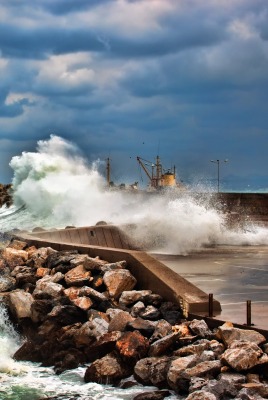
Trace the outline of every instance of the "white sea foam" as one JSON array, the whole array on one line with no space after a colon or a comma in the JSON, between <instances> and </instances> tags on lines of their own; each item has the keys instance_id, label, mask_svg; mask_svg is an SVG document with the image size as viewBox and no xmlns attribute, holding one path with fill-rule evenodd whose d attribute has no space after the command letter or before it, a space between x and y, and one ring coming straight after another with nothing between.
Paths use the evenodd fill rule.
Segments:
<instances>
[{"instance_id":1,"label":"white sea foam","mask_svg":"<svg viewBox=\"0 0 268 400\"><path fill-rule=\"evenodd\" d=\"M98 170L99 161L89 165L84 159L75 145L57 136L51 136L49 140L38 142L36 152L25 152L11 160L10 165L14 171L13 181L15 205L19 207L24 204L26 208L9 219L0 221L0 226L4 229L18 228L30 229L37 225L45 227L64 227L68 225L82 226L93 225L102 220L119 225L135 225L131 233L136 240L151 249L178 254L182 254L206 245L215 244L268 244L268 230L251 226L246 230L230 230L226 227L223 215L192 194L175 195L171 192L156 195L152 194L131 193L121 190L110 191L105 188L105 180Z\"/></svg>"}]
</instances>

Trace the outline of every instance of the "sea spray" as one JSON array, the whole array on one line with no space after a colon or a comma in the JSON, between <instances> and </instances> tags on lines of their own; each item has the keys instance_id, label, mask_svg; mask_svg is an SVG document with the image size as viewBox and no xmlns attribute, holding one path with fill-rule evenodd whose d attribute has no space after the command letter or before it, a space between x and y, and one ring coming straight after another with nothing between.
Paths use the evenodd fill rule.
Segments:
<instances>
[{"instance_id":1,"label":"sea spray","mask_svg":"<svg viewBox=\"0 0 268 400\"><path fill-rule=\"evenodd\" d=\"M96 162L89 165L75 145L57 136L52 136L47 140L38 142L36 152L24 152L19 156L13 157L10 164L14 171L13 185L15 205L18 207L24 205L24 209L14 217L2 221L0 215L0 228L5 229L17 228L30 230L37 225L46 228L62 228L68 225L81 226L88 226L96 224L99 220L123 226L132 236L136 241L150 250L176 254L185 254L195 249L215 244L243 244L251 241L255 244L267 244L268 240L267 230L251 227L247 230L243 229L229 230L225 223L225 217L202 198L198 198L193 191L188 193L172 191L154 194L140 191L111 190L107 188L105 180L98 170L100 162Z\"/></svg>"},{"instance_id":2,"label":"sea spray","mask_svg":"<svg viewBox=\"0 0 268 400\"><path fill-rule=\"evenodd\" d=\"M20 369L17 365L12 358L13 354L20 345L20 338L18 334L9 320L7 311L5 307L0 303L0 347L1 351L0 364L0 373L5 372L11 374L16 374L20 373Z\"/></svg>"}]
</instances>

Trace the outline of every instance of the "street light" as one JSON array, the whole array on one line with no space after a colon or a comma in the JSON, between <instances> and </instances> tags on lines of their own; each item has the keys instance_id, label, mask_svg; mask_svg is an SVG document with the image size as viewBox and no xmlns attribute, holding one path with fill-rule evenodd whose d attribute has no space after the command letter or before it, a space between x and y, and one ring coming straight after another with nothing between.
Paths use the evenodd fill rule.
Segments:
<instances>
[{"instance_id":1,"label":"street light","mask_svg":"<svg viewBox=\"0 0 268 400\"><path fill-rule=\"evenodd\" d=\"M217 180L218 194L219 192L220 176L220 167L219 169L220 163L221 162L218 158L217 160L209 160L213 163L217 163ZM228 159L226 159L222 162L226 162L224 163L228 162Z\"/></svg>"}]
</instances>

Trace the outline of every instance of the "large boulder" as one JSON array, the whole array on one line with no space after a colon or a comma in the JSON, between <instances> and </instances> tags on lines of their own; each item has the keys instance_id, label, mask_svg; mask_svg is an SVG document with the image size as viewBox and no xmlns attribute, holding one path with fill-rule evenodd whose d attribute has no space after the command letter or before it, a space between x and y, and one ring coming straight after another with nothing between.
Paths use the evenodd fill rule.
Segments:
<instances>
[{"instance_id":1,"label":"large boulder","mask_svg":"<svg viewBox=\"0 0 268 400\"><path fill-rule=\"evenodd\" d=\"M17 320L24 318L31 318L31 307L34 300L32 295L22 290L16 290L9 293L7 299L9 308L13 316L15 316Z\"/></svg>"},{"instance_id":2,"label":"large boulder","mask_svg":"<svg viewBox=\"0 0 268 400\"><path fill-rule=\"evenodd\" d=\"M7 247L3 250L2 256L5 261L12 271L16 266L21 265L25 265L28 259L28 253L24 250L18 250L13 248Z\"/></svg>"},{"instance_id":3,"label":"large boulder","mask_svg":"<svg viewBox=\"0 0 268 400\"><path fill-rule=\"evenodd\" d=\"M223 362L230 366L235 370L239 372L240 371L245 371L249 370L254 367L264 364L268 364L268 355L262 351L260 347L257 346L257 344L249 341L234 340L234 342L230 344L229 348L222 354L221 359Z\"/></svg>"},{"instance_id":4,"label":"large boulder","mask_svg":"<svg viewBox=\"0 0 268 400\"><path fill-rule=\"evenodd\" d=\"M167 385L167 375L170 365L172 361L172 357L164 356L162 357L149 357L139 360L136 364L134 368L134 375L136 379L140 382L145 385L153 385L159 387L164 387L164 385Z\"/></svg>"},{"instance_id":5,"label":"large boulder","mask_svg":"<svg viewBox=\"0 0 268 400\"><path fill-rule=\"evenodd\" d=\"M119 270L114 270L105 272L104 277L104 282L106 286L110 296L113 298L118 299L124 291L132 290L135 286L137 282L135 277L131 274L129 270L125 269L117 269Z\"/></svg>"},{"instance_id":6,"label":"large boulder","mask_svg":"<svg viewBox=\"0 0 268 400\"><path fill-rule=\"evenodd\" d=\"M226 322L226 323L219 327L217 331L217 336L227 347L231 344L236 340L240 341L239 340L252 342L258 345L266 342L266 338L260 333L256 331L247 329L243 329L235 328L232 323L228 322Z\"/></svg>"},{"instance_id":7,"label":"large boulder","mask_svg":"<svg viewBox=\"0 0 268 400\"><path fill-rule=\"evenodd\" d=\"M114 352L107 355L100 359L93 362L86 370L84 378L85 382L92 382L110 384L114 384L118 383L121 379L125 378L131 375L132 370L127 363L123 362L121 358Z\"/></svg>"}]
</instances>

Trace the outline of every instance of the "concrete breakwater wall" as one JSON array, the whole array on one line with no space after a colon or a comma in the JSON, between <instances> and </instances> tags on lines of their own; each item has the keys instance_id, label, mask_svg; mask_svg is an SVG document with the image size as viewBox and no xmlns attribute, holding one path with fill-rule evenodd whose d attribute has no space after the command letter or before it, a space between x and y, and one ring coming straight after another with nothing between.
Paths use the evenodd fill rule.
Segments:
<instances>
[{"instance_id":1,"label":"concrete breakwater wall","mask_svg":"<svg viewBox=\"0 0 268 400\"><path fill-rule=\"evenodd\" d=\"M165 299L181 305L186 316L190 313L204 314L208 314L209 306L209 296L204 292L173 271L150 255L143 251L135 250L130 239L118 227L107 225L100 225L88 227L74 228L26 233L19 234L19 238L25 240L31 245L38 247L45 247L49 246L57 250L78 250L79 253L85 253L92 257L98 256L103 259L113 262L119 261L123 259L127 262L129 269L137 280L139 289L148 289L158 293ZM213 300L213 311L218 314L221 310L220 304L217 300Z\"/></svg>"},{"instance_id":2,"label":"concrete breakwater wall","mask_svg":"<svg viewBox=\"0 0 268 400\"><path fill-rule=\"evenodd\" d=\"M200 199L214 207L220 211L227 214L232 220L229 222L233 222L246 220L264 225L268 225L268 193L198 193L193 196Z\"/></svg>"}]
</instances>

